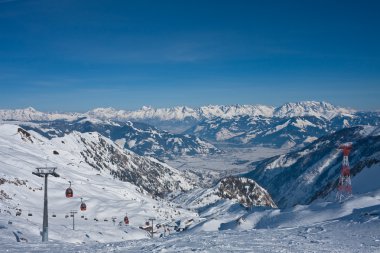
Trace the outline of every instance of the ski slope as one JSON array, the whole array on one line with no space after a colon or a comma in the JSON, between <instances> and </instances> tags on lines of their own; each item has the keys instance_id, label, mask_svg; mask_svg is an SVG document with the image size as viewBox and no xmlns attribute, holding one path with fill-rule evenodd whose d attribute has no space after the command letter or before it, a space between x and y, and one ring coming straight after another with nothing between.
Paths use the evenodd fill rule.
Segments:
<instances>
[{"instance_id":1,"label":"ski slope","mask_svg":"<svg viewBox=\"0 0 380 253\"><path fill-rule=\"evenodd\" d=\"M0 220L0 246L11 252L139 252L266 252L374 252L380 252L380 191L358 196L355 196L346 203L342 204L326 202L311 206L300 206L284 211L276 210L254 210L246 216L244 220L235 221L235 227L230 223L226 223L224 230L214 231L198 231L191 229L183 232L160 238L102 243L87 242L83 243L70 243L52 240L47 244L40 243L37 237L27 243L16 243L12 231L21 235L29 236L28 225L15 219L12 225L5 224L9 216L2 214ZM260 220L265 221L265 225L259 225L266 228L252 228L252 225L258 226ZM272 213L270 219L267 213ZM250 227L245 226L250 223Z\"/></svg>"}]
</instances>

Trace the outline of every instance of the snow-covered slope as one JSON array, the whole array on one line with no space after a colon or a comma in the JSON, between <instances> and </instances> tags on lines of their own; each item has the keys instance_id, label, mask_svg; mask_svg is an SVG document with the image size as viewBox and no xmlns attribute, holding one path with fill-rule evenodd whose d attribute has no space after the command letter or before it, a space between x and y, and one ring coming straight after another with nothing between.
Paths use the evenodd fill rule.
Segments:
<instances>
[{"instance_id":1,"label":"snow-covered slope","mask_svg":"<svg viewBox=\"0 0 380 253\"><path fill-rule=\"evenodd\" d=\"M173 134L156 128L147 124L127 121L118 123L107 120L106 121L94 119L83 118L75 121L65 121L59 120L40 123L21 123L24 128L36 131L49 138L57 136L61 136L74 131L78 131L83 133L90 132L97 132L115 141L119 146L133 151L140 155L151 156L158 158L173 158L180 155L201 155L221 153L221 151L211 144L197 137L191 135Z\"/></svg>"},{"instance_id":2,"label":"snow-covered slope","mask_svg":"<svg viewBox=\"0 0 380 253\"><path fill-rule=\"evenodd\" d=\"M221 229L230 229L245 230L254 228L258 229L267 228L287 228L304 226L308 226L320 223L326 223L341 220L355 220L358 222L360 218L362 221L374 218L379 217L380 203L380 192L378 188L377 190L366 194L356 194L351 198L342 203L333 201L331 202L320 202L309 205L298 205L294 207L280 210L281 209L269 209L265 210L256 208L241 217L238 222L226 224Z\"/></svg>"},{"instance_id":3,"label":"snow-covered slope","mask_svg":"<svg viewBox=\"0 0 380 253\"><path fill-rule=\"evenodd\" d=\"M160 197L166 194L190 189L194 187L176 170L152 158L141 157L129 151L121 149L110 140L96 133L83 133L76 132L60 137L49 140L33 132L27 132L15 125L0 125L0 209L2 214L8 215L9 219L23 226L23 231L34 236L26 239L34 241L40 240L39 232L41 228L43 199L43 179L32 175L36 167L52 166L57 167L58 178L50 177L48 181L49 195L50 238L54 240L73 242L108 241L119 241L125 239L139 239L148 237L146 232L137 228L144 225L148 218L155 217L158 223L167 223L171 221L198 217L195 213L176 207ZM127 212L130 220L130 227L114 226L112 222L114 216L117 225ZM76 231L71 233L72 219L65 216L72 210L77 210L76 223ZM74 191L74 198L65 198L65 190L69 185L70 180ZM79 211L80 197L87 205L87 210L83 212ZM19 209L21 213L19 217L15 216Z\"/></svg>"},{"instance_id":4,"label":"snow-covered slope","mask_svg":"<svg viewBox=\"0 0 380 253\"><path fill-rule=\"evenodd\" d=\"M42 243L33 242L25 243L15 243L12 232L23 232L28 236L25 226L19 223L10 225L6 224L5 219L0 219L1 232L0 246L12 252L47 252L51 253L62 252L148 252L254 252L262 253L285 252L303 253L308 252L372 252L379 252L380 248L380 216L379 193L370 195L357 197L342 205L331 203L323 203L311 206L300 206L283 211L279 210L254 210L239 219L222 225L225 230L218 231L198 232L191 230L185 234L177 234L162 238L156 238L152 240L126 241L107 243L101 243L71 244L59 242L49 242L48 246ZM262 228L252 228L261 224Z\"/></svg>"},{"instance_id":5,"label":"snow-covered slope","mask_svg":"<svg viewBox=\"0 0 380 253\"><path fill-rule=\"evenodd\" d=\"M219 230L222 223L231 221L236 219L247 213L250 208L256 207L277 208L268 192L253 180L241 177L230 177L222 178L222 180L214 186L210 188L197 188L179 195L175 197L173 201L192 210L197 210L200 218L199 222L195 222L188 227L194 232L209 231L215 231Z\"/></svg>"},{"instance_id":6,"label":"snow-covered slope","mask_svg":"<svg viewBox=\"0 0 380 253\"><path fill-rule=\"evenodd\" d=\"M380 161L380 131L378 127L364 126L348 128L339 131L333 134L322 137L304 148L294 152L269 158L259 162L252 163L250 172L244 175L255 180L267 190L275 201L280 207L289 207L298 204L307 204L319 198L326 196L336 189L341 165L342 155L341 151L337 148L340 144L348 142L353 142L353 149L349 157L353 182L363 173L369 173L369 170L378 170ZM354 186L353 192L363 192L362 186ZM371 180L367 178L366 183L366 187L370 187ZM375 189L380 184L372 185Z\"/></svg>"}]
</instances>

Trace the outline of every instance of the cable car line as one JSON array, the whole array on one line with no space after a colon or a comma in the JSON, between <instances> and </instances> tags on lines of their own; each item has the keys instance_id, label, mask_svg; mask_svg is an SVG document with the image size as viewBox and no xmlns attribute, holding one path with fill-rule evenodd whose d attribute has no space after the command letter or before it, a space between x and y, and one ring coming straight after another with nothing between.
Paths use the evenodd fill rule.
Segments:
<instances>
[{"instance_id":1,"label":"cable car line","mask_svg":"<svg viewBox=\"0 0 380 253\"><path fill-rule=\"evenodd\" d=\"M17 157L11 154L1 151L0 152L2 154L7 155L16 159L24 162L33 166L33 167L37 166L36 164L28 161L19 157ZM63 215L67 216L67 213L62 211L61 209L54 209L48 208L53 212L52 217L57 217L57 215ZM73 196L73 191L71 187L71 181L66 179L67 178L62 178L65 180L69 182L70 186L66 190L66 197L68 198L72 198ZM40 209L28 208L22 207L27 210L28 210L27 215L28 217L33 216L33 212L37 213L41 211ZM0 163L13 167L18 169L25 170L25 167L20 167L13 164L7 163L3 161L0 161ZM80 210L82 211L86 211L87 210L87 206L85 202L83 202L83 198L81 198ZM127 215L128 214L126 214L123 219L125 225L129 225L129 219ZM44 159L52 163L61 166L63 165L48 159ZM99 183L96 185L101 186L109 186L109 184L99 184ZM82 167L78 166L78 168L89 169Z\"/></svg>"}]
</instances>

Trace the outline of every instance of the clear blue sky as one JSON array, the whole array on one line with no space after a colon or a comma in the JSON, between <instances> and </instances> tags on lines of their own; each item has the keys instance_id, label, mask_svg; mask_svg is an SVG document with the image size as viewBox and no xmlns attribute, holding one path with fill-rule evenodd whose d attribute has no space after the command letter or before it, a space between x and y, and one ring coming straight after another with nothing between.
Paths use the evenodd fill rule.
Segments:
<instances>
[{"instance_id":1,"label":"clear blue sky","mask_svg":"<svg viewBox=\"0 0 380 253\"><path fill-rule=\"evenodd\" d=\"M178 105L198 106L206 104L257 104L279 105L285 102L307 100L325 100L338 105L367 110L380 109L380 1L288 0L242 1L172 0L133 1L89 0L0 0L0 108L19 108L30 106L47 111L84 111L97 107L109 107L134 109L144 105L163 107Z\"/></svg>"}]
</instances>

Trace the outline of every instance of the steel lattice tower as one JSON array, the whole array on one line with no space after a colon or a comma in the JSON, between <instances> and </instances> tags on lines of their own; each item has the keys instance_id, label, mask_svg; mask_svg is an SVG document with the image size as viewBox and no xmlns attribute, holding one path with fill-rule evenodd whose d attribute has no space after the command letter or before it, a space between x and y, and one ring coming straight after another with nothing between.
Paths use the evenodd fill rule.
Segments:
<instances>
[{"instance_id":1,"label":"steel lattice tower","mask_svg":"<svg viewBox=\"0 0 380 253\"><path fill-rule=\"evenodd\" d=\"M350 172L350 168L348 158L350 152L352 148L352 144L344 144L339 147L343 152L343 158L341 172L339 179L336 198L340 202L344 201L352 195L352 190Z\"/></svg>"}]
</instances>

